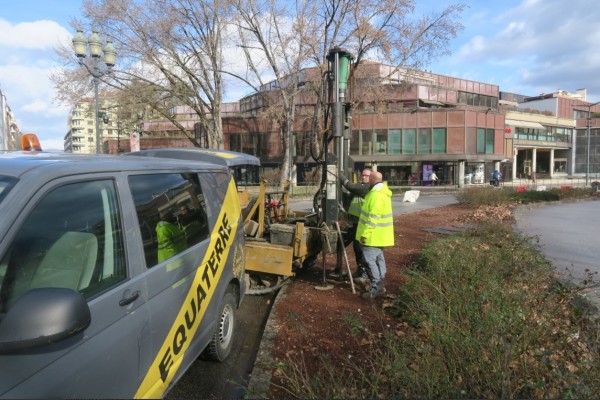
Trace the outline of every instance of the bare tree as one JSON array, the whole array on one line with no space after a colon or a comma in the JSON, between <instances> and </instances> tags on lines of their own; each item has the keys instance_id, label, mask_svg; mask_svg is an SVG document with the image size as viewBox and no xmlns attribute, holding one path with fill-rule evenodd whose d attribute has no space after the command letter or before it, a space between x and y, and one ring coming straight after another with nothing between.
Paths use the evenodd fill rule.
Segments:
<instances>
[{"instance_id":1,"label":"bare tree","mask_svg":"<svg viewBox=\"0 0 600 400\"><path fill-rule=\"evenodd\" d=\"M297 118L311 118L313 155L319 158L321 138L328 125L327 98L325 87L328 66L327 57L330 50L336 46L342 47L355 56L355 66L371 59L391 65L388 76L377 76L375 80L361 86L360 101L375 102L383 96L379 83L404 68L420 68L440 56L447 53L448 42L463 28L458 19L465 6L461 4L450 5L438 13L415 18L415 0L384 0L376 2L369 0L307 0L290 3L285 1L230 0L237 16L234 20L238 29L238 46L243 50L249 71L255 75L262 88L266 87L262 79L269 75L276 83L269 86L269 91L261 90L263 96L269 100L269 107L264 115L276 121L281 133L283 154L282 182L289 176L289 162L292 131ZM299 116L296 111L298 99L305 92L312 92L312 115ZM306 79L302 72L309 66L317 69L311 79Z\"/></svg>"},{"instance_id":2,"label":"bare tree","mask_svg":"<svg viewBox=\"0 0 600 400\"><path fill-rule=\"evenodd\" d=\"M119 52L118 64L113 73L105 77L104 82L119 90L132 93L123 97L138 98L151 108L178 127L195 145L200 146L193 135L189 134L170 111L173 105L186 105L195 111L212 147L224 148L220 108L223 99L222 68L222 23L227 14L220 1L170 0L148 0L136 2L125 0L85 0L83 6L85 23L74 21L73 26L89 25L96 28L112 39ZM69 78L80 74L73 61L59 75L54 77L58 87L64 91L63 99L73 98L73 94L82 89L81 85L66 85ZM66 55L64 48L59 54Z\"/></svg>"},{"instance_id":3,"label":"bare tree","mask_svg":"<svg viewBox=\"0 0 600 400\"><path fill-rule=\"evenodd\" d=\"M301 92L299 72L307 59L304 43L300 39L304 25L304 18L310 3L297 2L292 4L275 0L260 1L252 0L230 0L235 16L232 20L237 30L238 36L232 41L242 51L247 65L247 76L258 83L260 94L268 105L263 115L265 119L273 121L280 133L281 145L283 152L283 158L280 181L282 185L291 175L291 153L294 123L296 116L296 96ZM266 76L276 82L271 85L272 90L264 90Z\"/></svg>"}]
</instances>

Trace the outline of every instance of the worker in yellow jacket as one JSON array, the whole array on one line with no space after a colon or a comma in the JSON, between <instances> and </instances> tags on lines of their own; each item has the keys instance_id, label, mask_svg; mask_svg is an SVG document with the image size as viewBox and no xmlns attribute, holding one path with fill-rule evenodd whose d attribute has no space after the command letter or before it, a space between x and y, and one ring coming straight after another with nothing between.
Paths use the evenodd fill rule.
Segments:
<instances>
[{"instance_id":1,"label":"worker in yellow jacket","mask_svg":"<svg viewBox=\"0 0 600 400\"><path fill-rule=\"evenodd\" d=\"M361 181L357 183L352 183L341 173L341 182L344 188L353 196L348 208L349 221L351 225L346 232L353 240L353 248L357 265L357 271L353 276L358 283L365 283L369 281L367 267L364 263L364 259L362 253L362 245L355 239L357 227L360 216L363 200L370 190L370 175L372 171L370 168L365 168L362 172L361 177Z\"/></svg>"},{"instance_id":2,"label":"worker in yellow jacket","mask_svg":"<svg viewBox=\"0 0 600 400\"><path fill-rule=\"evenodd\" d=\"M371 287L369 292L363 294L363 298L370 299L384 295L385 291L383 281L387 272L383 249L394 245L394 236L393 217L391 200L392 192L383 181L381 172L372 171L369 182L371 189L364 199L362 207L356 234L356 239L362 246L364 261L370 271Z\"/></svg>"},{"instance_id":3,"label":"worker in yellow jacket","mask_svg":"<svg viewBox=\"0 0 600 400\"><path fill-rule=\"evenodd\" d=\"M158 246L158 261L159 263L187 249L186 239L184 233L180 230L172 213L167 211L160 211L160 220L156 226L156 230Z\"/></svg>"}]
</instances>

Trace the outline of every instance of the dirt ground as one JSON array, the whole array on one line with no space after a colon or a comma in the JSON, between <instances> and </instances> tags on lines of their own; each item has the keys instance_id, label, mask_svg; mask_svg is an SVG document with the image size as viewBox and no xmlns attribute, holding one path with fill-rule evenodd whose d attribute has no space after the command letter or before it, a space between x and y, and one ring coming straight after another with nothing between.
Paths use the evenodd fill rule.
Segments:
<instances>
[{"instance_id":1,"label":"dirt ground","mask_svg":"<svg viewBox=\"0 0 600 400\"><path fill-rule=\"evenodd\" d=\"M296 276L288 286L285 297L279 301L273 312L279 327L271 351L275 362L287 364L291 361L304 364L307 371L316 371L321 363L321 358L323 354L344 359L358 359L365 354L360 353L386 326L394 328L394 319L385 313L386 306L393 299L404 279L404 273L426 242L440 235L428 232L424 228L441 227L449 227L466 224L473 220L473 207L457 204L421 211L395 217L395 247L385 249L387 272L385 279L386 297L373 300L365 300L360 297L367 289L356 283L356 294L352 293L350 282L327 277L327 283L334 285L332 290L319 290L315 288L323 285L323 264L320 258L315 266ZM281 384L280 372L275 370L273 376L268 398L278 398L290 396L276 386ZM356 318L360 318L360 324L368 329L369 335L353 335L352 326ZM336 255L329 255L326 261L327 274L334 270ZM357 269L351 245L347 249L350 267L353 272Z\"/></svg>"}]
</instances>

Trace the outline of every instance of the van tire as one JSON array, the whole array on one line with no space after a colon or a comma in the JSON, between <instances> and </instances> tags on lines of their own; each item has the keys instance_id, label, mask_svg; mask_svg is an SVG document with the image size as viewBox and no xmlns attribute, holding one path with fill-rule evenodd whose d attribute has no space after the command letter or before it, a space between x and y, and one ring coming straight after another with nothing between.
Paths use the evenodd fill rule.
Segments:
<instances>
[{"instance_id":1,"label":"van tire","mask_svg":"<svg viewBox=\"0 0 600 400\"><path fill-rule=\"evenodd\" d=\"M207 359L221 362L227 358L231 351L235 335L236 313L237 304L236 297L229 289L223 297L219 305L219 316L210 342L205 350L203 355Z\"/></svg>"}]
</instances>

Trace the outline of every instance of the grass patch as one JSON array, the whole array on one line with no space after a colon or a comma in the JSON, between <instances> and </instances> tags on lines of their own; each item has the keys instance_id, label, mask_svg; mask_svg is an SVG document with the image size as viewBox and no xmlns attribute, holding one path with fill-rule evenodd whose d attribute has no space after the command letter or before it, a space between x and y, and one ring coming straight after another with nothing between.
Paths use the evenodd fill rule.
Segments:
<instances>
[{"instance_id":1,"label":"grass patch","mask_svg":"<svg viewBox=\"0 0 600 400\"><path fill-rule=\"evenodd\" d=\"M560 286L553 277L551 265L529 241L513 232L508 225L484 223L477 229L462 235L447 237L428 243L421 254L420 261L409 271L407 283L403 285L396 301L387 310L397 319L397 325L376 337L363 358L356 360L322 358L322 368L317 371L306 371L301 360L291 360L279 374L289 396L306 398L596 398L600 392L600 363L597 327L573 309L572 304L577 288L569 289ZM353 332L361 323L353 318L345 318Z\"/></svg>"}]
</instances>

